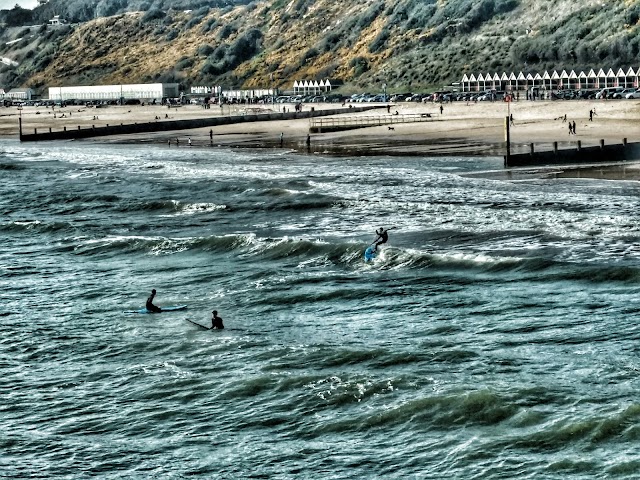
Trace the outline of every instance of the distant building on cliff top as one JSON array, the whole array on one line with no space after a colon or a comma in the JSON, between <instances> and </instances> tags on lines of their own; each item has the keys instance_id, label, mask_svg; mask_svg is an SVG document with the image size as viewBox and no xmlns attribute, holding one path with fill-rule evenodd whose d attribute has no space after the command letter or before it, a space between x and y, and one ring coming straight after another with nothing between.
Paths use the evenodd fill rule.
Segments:
<instances>
[{"instance_id":1,"label":"distant building on cliff top","mask_svg":"<svg viewBox=\"0 0 640 480\"><path fill-rule=\"evenodd\" d=\"M52 19L48 20L50 21L48 22L50 26L58 26L62 25L66 23L59 15L55 15Z\"/></svg>"}]
</instances>

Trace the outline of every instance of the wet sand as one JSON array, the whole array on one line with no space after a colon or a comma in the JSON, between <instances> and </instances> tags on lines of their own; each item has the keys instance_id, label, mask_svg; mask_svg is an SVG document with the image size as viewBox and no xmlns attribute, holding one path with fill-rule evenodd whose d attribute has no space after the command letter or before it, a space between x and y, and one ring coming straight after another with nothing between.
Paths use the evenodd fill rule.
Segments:
<instances>
[{"instance_id":1,"label":"wet sand","mask_svg":"<svg viewBox=\"0 0 640 480\"><path fill-rule=\"evenodd\" d=\"M622 143L624 137L629 142L640 142L640 100L576 100L570 101L540 101L456 103L444 104L442 114L438 103L392 103L389 114L383 104L379 110L354 114L345 106L345 115L354 116L421 114L431 114L430 121L417 123L397 123L392 126L376 126L344 131L312 134L310 149L306 144L310 119L231 124L209 128L105 137L88 140L104 143L143 143L162 144L175 149L176 140L180 138L180 148L186 147L189 137L194 147L283 148L306 152L340 155L501 156L505 154L505 118L513 114L514 123L511 129L512 153L528 152L532 142L537 151L551 149L554 141L561 148L574 147L579 139L584 147L599 144L601 139L607 144ZM269 105L213 107L209 110L193 104L170 109L160 106L110 106L103 108L72 106L63 108L25 107L20 111L15 107L0 108L0 137L18 137L18 117L22 115L24 131L72 129L119 124L202 118L243 114L281 112L283 108L293 110L292 104ZM336 108L340 104L305 104L304 109ZM569 135L568 123L575 121L577 135ZM589 110L595 110L593 121L589 121Z\"/></svg>"}]
</instances>

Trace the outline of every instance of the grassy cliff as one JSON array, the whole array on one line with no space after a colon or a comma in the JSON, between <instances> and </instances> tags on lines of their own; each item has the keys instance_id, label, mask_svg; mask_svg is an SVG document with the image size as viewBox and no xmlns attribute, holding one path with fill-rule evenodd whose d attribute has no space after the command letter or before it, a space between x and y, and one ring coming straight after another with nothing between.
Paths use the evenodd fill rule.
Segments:
<instances>
[{"instance_id":1,"label":"grassy cliff","mask_svg":"<svg viewBox=\"0 0 640 480\"><path fill-rule=\"evenodd\" d=\"M42 87L60 85L174 81L184 84L221 84L228 87L278 86L289 88L295 79L336 79L345 83L344 89L378 89L385 82L389 91L409 91L458 81L464 73L512 70L577 69L640 66L640 0L582 0L373 0L336 2L332 0L268 0L249 4L192 10L150 10L118 14L64 27L38 27L5 29L0 35L0 57L8 57L20 63L19 67L0 66L0 85Z\"/></svg>"}]
</instances>

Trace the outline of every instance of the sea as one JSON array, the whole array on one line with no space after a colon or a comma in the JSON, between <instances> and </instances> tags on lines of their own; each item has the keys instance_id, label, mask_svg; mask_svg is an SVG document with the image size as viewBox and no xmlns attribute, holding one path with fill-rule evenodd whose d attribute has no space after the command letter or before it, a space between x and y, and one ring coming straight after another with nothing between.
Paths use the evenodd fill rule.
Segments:
<instances>
[{"instance_id":1,"label":"sea","mask_svg":"<svg viewBox=\"0 0 640 480\"><path fill-rule=\"evenodd\" d=\"M25 144L4 139L0 153L0 477L63 479L589 479L640 478L640 182L538 175L504 176L501 158L456 158L335 156L273 149L198 148L70 142ZM389 239L373 262L364 262L363 253L380 227L389 228ZM126 313L142 309L152 289L157 289L156 306L187 305L187 310L154 314ZM212 309L223 318L225 330L206 330L186 320L210 326Z\"/></svg>"}]
</instances>

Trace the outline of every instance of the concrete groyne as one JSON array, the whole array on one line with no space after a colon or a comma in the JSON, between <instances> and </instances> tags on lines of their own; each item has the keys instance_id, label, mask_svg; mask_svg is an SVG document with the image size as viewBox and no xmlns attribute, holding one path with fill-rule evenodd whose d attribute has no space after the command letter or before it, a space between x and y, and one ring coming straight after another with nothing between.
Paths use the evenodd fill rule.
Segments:
<instances>
[{"instance_id":1,"label":"concrete groyne","mask_svg":"<svg viewBox=\"0 0 640 480\"><path fill-rule=\"evenodd\" d=\"M281 120L293 120L369 111L369 110L387 107L375 106L362 106L364 107L341 108L280 113L266 113L220 116L200 119L178 120L157 120L153 122L113 125L70 128L65 127L61 130L52 130L51 128L46 131L34 129L33 133L25 133L21 124L20 129L20 140L24 142L35 141L70 140L105 136L135 134L194 129L241 123Z\"/></svg>"}]
</instances>

